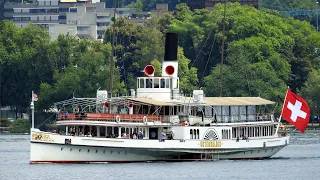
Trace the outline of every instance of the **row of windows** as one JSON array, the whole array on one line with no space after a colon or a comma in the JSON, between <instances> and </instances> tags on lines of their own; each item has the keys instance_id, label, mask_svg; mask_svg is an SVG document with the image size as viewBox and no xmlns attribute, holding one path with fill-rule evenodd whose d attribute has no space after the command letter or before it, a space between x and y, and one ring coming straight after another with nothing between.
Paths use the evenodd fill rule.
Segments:
<instances>
[{"instance_id":1,"label":"row of windows","mask_svg":"<svg viewBox=\"0 0 320 180\"><path fill-rule=\"evenodd\" d=\"M59 19L56 17L48 16L38 17L40 16L36 17L36 19L31 19L31 17L13 17L12 20L15 21L56 21Z\"/></svg>"},{"instance_id":2,"label":"row of windows","mask_svg":"<svg viewBox=\"0 0 320 180\"><path fill-rule=\"evenodd\" d=\"M222 132L222 139L231 139L231 130L229 130L223 129Z\"/></svg>"},{"instance_id":3,"label":"row of windows","mask_svg":"<svg viewBox=\"0 0 320 180\"><path fill-rule=\"evenodd\" d=\"M166 78L167 79L161 78L154 78L150 79L142 78L138 80L138 88L170 88L170 79Z\"/></svg>"},{"instance_id":4,"label":"row of windows","mask_svg":"<svg viewBox=\"0 0 320 180\"><path fill-rule=\"evenodd\" d=\"M105 22L103 23L96 23L98 27L107 26L111 25L110 24L110 22Z\"/></svg>"},{"instance_id":5,"label":"row of windows","mask_svg":"<svg viewBox=\"0 0 320 180\"><path fill-rule=\"evenodd\" d=\"M22 13L28 13L32 14L43 13L51 13L68 12L77 12L77 8L58 8L42 9L29 9L23 8L25 9L6 9L5 12L12 12L17 14Z\"/></svg>"},{"instance_id":6,"label":"row of windows","mask_svg":"<svg viewBox=\"0 0 320 180\"><path fill-rule=\"evenodd\" d=\"M200 139L199 136L199 129L190 129L190 139Z\"/></svg>"},{"instance_id":7,"label":"row of windows","mask_svg":"<svg viewBox=\"0 0 320 180\"><path fill-rule=\"evenodd\" d=\"M272 136L275 132L275 126L271 125L270 126L266 126L248 127L233 127L232 130L232 137L235 138L251 137L255 137Z\"/></svg>"},{"instance_id":8,"label":"row of windows","mask_svg":"<svg viewBox=\"0 0 320 180\"><path fill-rule=\"evenodd\" d=\"M39 1L37 2L38 6L57 6L58 5L58 1Z\"/></svg>"}]
</instances>

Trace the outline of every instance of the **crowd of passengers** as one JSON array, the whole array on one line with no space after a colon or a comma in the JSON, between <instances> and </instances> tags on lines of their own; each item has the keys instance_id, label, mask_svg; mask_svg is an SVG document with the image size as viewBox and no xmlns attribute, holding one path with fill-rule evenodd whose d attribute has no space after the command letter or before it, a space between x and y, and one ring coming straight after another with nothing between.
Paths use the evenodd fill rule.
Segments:
<instances>
[{"instance_id":1,"label":"crowd of passengers","mask_svg":"<svg viewBox=\"0 0 320 180\"><path fill-rule=\"evenodd\" d=\"M76 104L73 112L75 113L75 119L79 119L79 120L83 118L86 118L87 116L86 111L84 110L80 111L79 105L77 104ZM64 108L60 110L60 114L62 114L62 119L68 119L69 114L68 110L66 110L65 106Z\"/></svg>"},{"instance_id":2,"label":"crowd of passengers","mask_svg":"<svg viewBox=\"0 0 320 180\"><path fill-rule=\"evenodd\" d=\"M133 134L122 133L121 138L126 139L143 139L143 135L141 131L140 130L138 134L134 132ZM172 140L173 138L173 134L171 131L168 137L164 131L159 139L160 140L162 141L167 140ZM76 136L76 134L75 132L65 133L64 131L58 132L56 130L52 130L52 133L60 133L58 134L63 135ZM85 134L80 131L78 136L91 137L97 137L97 134L89 132L86 134ZM118 138L118 134L108 134L104 137L107 138ZM151 136L153 136L152 133ZM104 136L99 136L102 137Z\"/></svg>"},{"instance_id":3,"label":"crowd of passengers","mask_svg":"<svg viewBox=\"0 0 320 180\"><path fill-rule=\"evenodd\" d=\"M121 138L128 139L143 139L143 135L141 131L140 130L138 134L134 132L135 133L131 134L122 133ZM85 134L81 132L80 131L78 136L91 137L96 137L98 136L94 133L89 132L86 134ZM109 138L118 138L118 134L108 134L104 137ZM58 134L65 135L76 136L75 132L70 132L69 134L65 134L63 131ZM51 132L56 133L55 129L54 131ZM99 136L102 137L104 136Z\"/></svg>"}]
</instances>

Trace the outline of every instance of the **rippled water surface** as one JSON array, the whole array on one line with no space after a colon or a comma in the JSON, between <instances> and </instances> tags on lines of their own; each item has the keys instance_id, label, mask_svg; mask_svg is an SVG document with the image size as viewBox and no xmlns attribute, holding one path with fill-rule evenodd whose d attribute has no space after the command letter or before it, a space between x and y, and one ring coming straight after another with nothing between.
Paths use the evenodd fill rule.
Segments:
<instances>
[{"instance_id":1,"label":"rippled water surface","mask_svg":"<svg viewBox=\"0 0 320 180\"><path fill-rule=\"evenodd\" d=\"M192 180L197 179L223 179L227 180L238 179L250 179L254 180L259 179L263 180L268 179L276 180L277 179L294 179L320 180L320 131L309 131L304 134L298 133L291 134L290 145L286 147L276 154L273 158L265 160L238 160L234 161L224 160L209 162L180 162L170 163L166 162L154 163L134 163L120 164L112 163L78 164L29 164L29 156L30 148L28 135L10 135L0 134L0 180L46 179L55 180L74 180L79 179L83 180L100 179L113 179L134 180L136 179L147 180L188 179Z\"/></svg>"}]
</instances>

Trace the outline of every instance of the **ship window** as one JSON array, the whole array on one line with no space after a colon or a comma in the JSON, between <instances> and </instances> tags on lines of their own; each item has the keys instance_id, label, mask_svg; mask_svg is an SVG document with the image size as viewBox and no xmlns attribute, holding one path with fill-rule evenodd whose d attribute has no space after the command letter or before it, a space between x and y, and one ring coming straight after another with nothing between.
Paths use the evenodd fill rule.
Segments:
<instances>
[{"instance_id":1,"label":"ship window","mask_svg":"<svg viewBox=\"0 0 320 180\"><path fill-rule=\"evenodd\" d=\"M152 79L146 79L146 87L149 88L153 88L153 83Z\"/></svg>"},{"instance_id":2,"label":"ship window","mask_svg":"<svg viewBox=\"0 0 320 180\"><path fill-rule=\"evenodd\" d=\"M197 129L197 139L199 139L199 129Z\"/></svg>"},{"instance_id":3,"label":"ship window","mask_svg":"<svg viewBox=\"0 0 320 180\"><path fill-rule=\"evenodd\" d=\"M190 129L190 139L193 139L193 131L194 130Z\"/></svg>"},{"instance_id":4,"label":"ship window","mask_svg":"<svg viewBox=\"0 0 320 180\"><path fill-rule=\"evenodd\" d=\"M140 83L139 84L140 86L138 87L143 88L145 87L145 79L140 79Z\"/></svg>"},{"instance_id":5,"label":"ship window","mask_svg":"<svg viewBox=\"0 0 320 180\"><path fill-rule=\"evenodd\" d=\"M160 85L162 85L159 87L163 88L167 87L165 86L166 84L165 83L165 79L161 79L160 81Z\"/></svg>"},{"instance_id":6,"label":"ship window","mask_svg":"<svg viewBox=\"0 0 320 180\"><path fill-rule=\"evenodd\" d=\"M154 79L154 88L159 88L159 80L161 79Z\"/></svg>"},{"instance_id":7,"label":"ship window","mask_svg":"<svg viewBox=\"0 0 320 180\"><path fill-rule=\"evenodd\" d=\"M194 129L194 139L197 139L196 135L197 133L196 134L196 129Z\"/></svg>"},{"instance_id":8,"label":"ship window","mask_svg":"<svg viewBox=\"0 0 320 180\"><path fill-rule=\"evenodd\" d=\"M170 88L170 86L169 79L165 79L165 86L166 88Z\"/></svg>"}]
</instances>

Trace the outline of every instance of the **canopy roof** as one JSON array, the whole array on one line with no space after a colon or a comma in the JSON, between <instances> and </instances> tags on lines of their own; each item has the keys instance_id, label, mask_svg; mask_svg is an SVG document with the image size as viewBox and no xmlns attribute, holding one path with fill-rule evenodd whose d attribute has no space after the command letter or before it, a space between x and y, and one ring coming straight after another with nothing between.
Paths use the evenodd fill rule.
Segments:
<instances>
[{"instance_id":1,"label":"canopy roof","mask_svg":"<svg viewBox=\"0 0 320 180\"><path fill-rule=\"evenodd\" d=\"M77 2L77 0L60 0L60 2Z\"/></svg>"},{"instance_id":2,"label":"canopy roof","mask_svg":"<svg viewBox=\"0 0 320 180\"><path fill-rule=\"evenodd\" d=\"M260 97L206 97L205 100L206 101L205 103L206 105L215 106L241 106L258 105L262 105L275 104L275 102L264 99Z\"/></svg>"},{"instance_id":3,"label":"canopy roof","mask_svg":"<svg viewBox=\"0 0 320 180\"><path fill-rule=\"evenodd\" d=\"M177 104L165 102L164 101L160 101L149 98L128 98L128 100L136 101L142 103L153 105L162 106L173 106L177 105Z\"/></svg>"},{"instance_id":4,"label":"canopy roof","mask_svg":"<svg viewBox=\"0 0 320 180\"><path fill-rule=\"evenodd\" d=\"M172 106L187 105L191 104L191 105L214 106L243 106L258 105L262 105L275 104L275 102L264 99L260 97L205 97L205 102L201 104L202 103L195 103L192 101L192 97L189 97L184 99L184 101L173 101L169 102L161 101L149 98L114 98L110 101L113 103L111 104L120 105L124 103L135 102L132 104L146 104L160 106ZM100 101L95 98L74 98L62 101L61 101L54 104L56 106L61 106L72 105L77 104L83 106L94 106L98 104L102 104L105 102Z\"/></svg>"}]
</instances>

